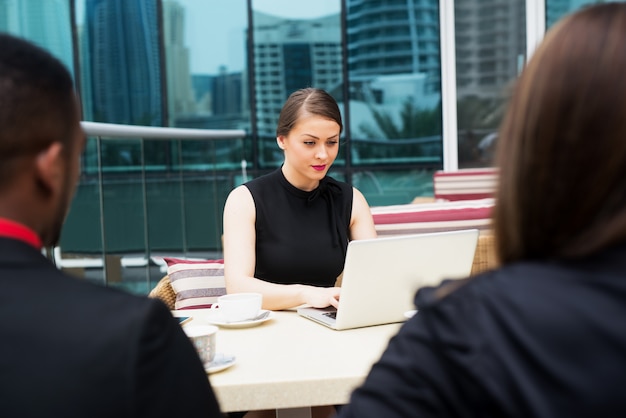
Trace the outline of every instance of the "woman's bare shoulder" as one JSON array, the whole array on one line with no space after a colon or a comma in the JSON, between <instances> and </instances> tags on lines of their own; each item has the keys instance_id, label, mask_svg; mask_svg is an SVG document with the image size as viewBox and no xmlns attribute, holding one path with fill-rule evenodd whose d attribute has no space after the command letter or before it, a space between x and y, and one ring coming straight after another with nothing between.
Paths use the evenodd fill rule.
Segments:
<instances>
[{"instance_id":1,"label":"woman's bare shoulder","mask_svg":"<svg viewBox=\"0 0 626 418\"><path fill-rule=\"evenodd\" d=\"M233 189L229 194L226 200L224 211L229 211L234 210L239 211L249 209L254 210L254 202L251 194L248 188L244 185L240 185Z\"/></svg>"}]
</instances>

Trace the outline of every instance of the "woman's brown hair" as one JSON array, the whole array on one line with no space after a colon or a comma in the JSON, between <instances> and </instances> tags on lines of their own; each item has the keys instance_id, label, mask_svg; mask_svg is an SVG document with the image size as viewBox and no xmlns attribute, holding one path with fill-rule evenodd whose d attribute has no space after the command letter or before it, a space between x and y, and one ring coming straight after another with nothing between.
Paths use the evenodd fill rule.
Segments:
<instances>
[{"instance_id":1,"label":"woman's brown hair","mask_svg":"<svg viewBox=\"0 0 626 418\"><path fill-rule=\"evenodd\" d=\"M520 77L499 132L497 162L500 172L494 219L496 250L502 264L525 259L555 259L585 257L626 239L626 3L608 3L588 7L565 18L549 31Z\"/></svg>"},{"instance_id":2,"label":"woman's brown hair","mask_svg":"<svg viewBox=\"0 0 626 418\"><path fill-rule=\"evenodd\" d=\"M340 133L343 128L341 114L338 105L334 98L324 90L315 88L303 88L292 93L288 98L282 108L278 121L276 135L279 136L287 136L299 118L304 113L320 116L336 122L340 127Z\"/></svg>"}]
</instances>

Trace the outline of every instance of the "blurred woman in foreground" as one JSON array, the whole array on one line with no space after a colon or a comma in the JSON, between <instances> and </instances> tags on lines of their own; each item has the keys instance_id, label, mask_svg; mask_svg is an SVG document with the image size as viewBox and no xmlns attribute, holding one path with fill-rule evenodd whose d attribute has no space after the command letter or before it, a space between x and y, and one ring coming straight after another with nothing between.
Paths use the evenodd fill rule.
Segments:
<instances>
[{"instance_id":1,"label":"blurred woman in foreground","mask_svg":"<svg viewBox=\"0 0 626 418\"><path fill-rule=\"evenodd\" d=\"M498 161L500 177L494 214L496 249L503 267L469 279L419 291L415 299L419 312L401 328L362 386L353 393L350 404L341 410L340 417L507 417L602 417L623 415L626 410L626 324L626 80L626 2L591 6L562 20L549 32L520 77L499 134Z\"/></svg>"}]
</instances>

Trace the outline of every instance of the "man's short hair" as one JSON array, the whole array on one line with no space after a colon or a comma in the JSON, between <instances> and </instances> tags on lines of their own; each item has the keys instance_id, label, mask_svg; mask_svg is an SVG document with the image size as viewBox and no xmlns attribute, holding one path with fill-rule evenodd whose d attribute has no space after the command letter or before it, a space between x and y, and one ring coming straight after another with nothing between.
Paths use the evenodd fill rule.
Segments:
<instances>
[{"instance_id":1,"label":"man's short hair","mask_svg":"<svg viewBox=\"0 0 626 418\"><path fill-rule=\"evenodd\" d=\"M47 51L23 39L4 33L0 34L0 190L13 178L14 162L21 156L37 153L53 142L57 141L69 144L77 111L72 77L64 65Z\"/></svg>"}]
</instances>

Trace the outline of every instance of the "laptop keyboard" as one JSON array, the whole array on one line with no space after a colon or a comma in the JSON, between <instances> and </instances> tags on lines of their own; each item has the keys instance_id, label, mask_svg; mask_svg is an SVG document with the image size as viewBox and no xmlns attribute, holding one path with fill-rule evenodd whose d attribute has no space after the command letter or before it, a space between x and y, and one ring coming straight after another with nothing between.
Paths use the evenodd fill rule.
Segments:
<instances>
[{"instance_id":1,"label":"laptop keyboard","mask_svg":"<svg viewBox=\"0 0 626 418\"><path fill-rule=\"evenodd\" d=\"M337 311L331 311L333 312L328 312L323 314L323 315L333 319L336 319Z\"/></svg>"}]
</instances>

